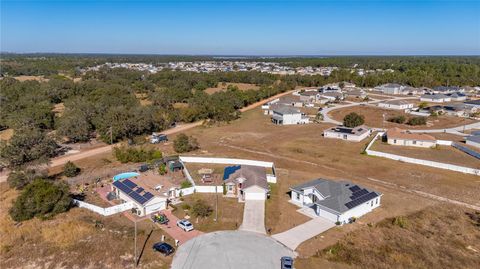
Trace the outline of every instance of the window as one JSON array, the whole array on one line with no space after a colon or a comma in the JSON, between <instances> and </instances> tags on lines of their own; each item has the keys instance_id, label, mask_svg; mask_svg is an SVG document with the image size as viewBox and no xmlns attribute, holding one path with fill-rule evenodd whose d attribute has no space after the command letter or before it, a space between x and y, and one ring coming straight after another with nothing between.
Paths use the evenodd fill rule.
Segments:
<instances>
[{"instance_id":1,"label":"window","mask_svg":"<svg viewBox=\"0 0 480 269\"><path fill-rule=\"evenodd\" d=\"M414 140L413 143L415 146L417 143L417 141Z\"/></svg>"},{"instance_id":2,"label":"window","mask_svg":"<svg viewBox=\"0 0 480 269\"><path fill-rule=\"evenodd\" d=\"M374 203L372 199L371 204L371 206L372 208Z\"/></svg>"},{"instance_id":3,"label":"window","mask_svg":"<svg viewBox=\"0 0 480 269\"><path fill-rule=\"evenodd\" d=\"M397 142L396 138L395 140L394 138L393 143L396 144Z\"/></svg>"},{"instance_id":4,"label":"window","mask_svg":"<svg viewBox=\"0 0 480 269\"><path fill-rule=\"evenodd\" d=\"M296 194L295 197L296 195L296 200L300 200L300 194L298 193L294 193Z\"/></svg>"},{"instance_id":5,"label":"window","mask_svg":"<svg viewBox=\"0 0 480 269\"><path fill-rule=\"evenodd\" d=\"M376 198L376 204L378 204L378 200L380 199Z\"/></svg>"}]
</instances>

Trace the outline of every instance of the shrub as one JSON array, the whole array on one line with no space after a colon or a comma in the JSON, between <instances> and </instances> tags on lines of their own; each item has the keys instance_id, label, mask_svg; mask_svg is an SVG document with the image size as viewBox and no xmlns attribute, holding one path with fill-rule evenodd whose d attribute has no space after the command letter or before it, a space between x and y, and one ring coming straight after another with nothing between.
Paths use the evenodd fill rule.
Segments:
<instances>
[{"instance_id":1,"label":"shrub","mask_svg":"<svg viewBox=\"0 0 480 269\"><path fill-rule=\"evenodd\" d=\"M224 182L222 185L222 189L223 195L226 195L227 193L226 185Z\"/></svg>"},{"instance_id":2,"label":"shrub","mask_svg":"<svg viewBox=\"0 0 480 269\"><path fill-rule=\"evenodd\" d=\"M196 139L190 136L190 137L184 134L179 134L174 141L174 150L178 153L190 152L199 148L198 143Z\"/></svg>"},{"instance_id":3,"label":"shrub","mask_svg":"<svg viewBox=\"0 0 480 269\"><path fill-rule=\"evenodd\" d=\"M142 148L128 147L123 146L121 147L114 147L114 155L116 159L122 163L134 162L138 163L139 162L144 162L162 158L162 152L157 150L147 150Z\"/></svg>"},{"instance_id":4,"label":"shrub","mask_svg":"<svg viewBox=\"0 0 480 269\"><path fill-rule=\"evenodd\" d=\"M212 212L213 211L209 205L203 200L199 199L194 204L192 208L192 214L198 217L208 217Z\"/></svg>"},{"instance_id":5,"label":"shrub","mask_svg":"<svg viewBox=\"0 0 480 269\"><path fill-rule=\"evenodd\" d=\"M65 176L69 177L73 177L77 176L80 172L82 170L78 167L72 162L68 161L64 166L64 170L63 172Z\"/></svg>"},{"instance_id":6,"label":"shrub","mask_svg":"<svg viewBox=\"0 0 480 269\"><path fill-rule=\"evenodd\" d=\"M165 175L167 173L167 169L165 163L164 165L163 163L159 165L158 169L158 173L161 175Z\"/></svg>"},{"instance_id":7,"label":"shrub","mask_svg":"<svg viewBox=\"0 0 480 269\"><path fill-rule=\"evenodd\" d=\"M402 115L398 116L392 117L390 117L387 121L395 123L403 124L406 120L406 117Z\"/></svg>"},{"instance_id":8,"label":"shrub","mask_svg":"<svg viewBox=\"0 0 480 269\"><path fill-rule=\"evenodd\" d=\"M186 180L181 183L181 187L182 189L191 187L192 185L192 183L190 181Z\"/></svg>"},{"instance_id":9,"label":"shrub","mask_svg":"<svg viewBox=\"0 0 480 269\"><path fill-rule=\"evenodd\" d=\"M44 219L69 210L72 204L72 200L69 194L69 190L67 185L63 183L58 184L42 179L37 179L25 186L25 187L14 203L12 208L8 211L13 220L18 221L22 221L31 219L37 217Z\"/></svg>"},{"instance_id":10,"label":"shrub","mask_svg":"<svg viewBox=\"0 0 480 269\"><path fill-rule=\"evenodd\" d=\"M353 128L361 125L364 124L364 117L354 112L352 112L350 113L344 117L343 121L343 125L350 128Z\"/></svg>"},{"instance_id":11,"label":"shrub","mask_svg":"<svg viewBox=\"0 0 480 269\"><path fill-rule=\"evenodd\" d=\"M409 125L415 126L418 125L425 125L427 120L426 119L425 117L412 117L414 118L410 118L407 123Z\"/></svg>"},{"instance_id":12,"label":"shrub","mask_svg":"<svg viewBox=\"0 0 480 269\"><path fill-rule=\"evenodd\" d=\"M408 226L408 222L406 218L402 216L398 216L400 217L396 217L392 220L392 224L398 226L402 228L406 228Z\"/></svg>"},{"instance_id":13,"label":"shrub","mask_svg":"<svg viewBox=\"0 0 480 269\"><path fill-rule=\"evenodd\" d=\"M182 209L185 210L190 210L191 208L191 206L190 205L185 203L186 204L182 204Z\"/></svg>"},{"instance_id":14,"label":"shrub","mask_svg":"<svg viewBox=\"0 0 480 269\"><path fill-rule=\"evenodd\" d=\"M24 171L22 170L17 170L13 171L8 175L7 182L11 188L14 188L19 190L24 188L27 185L36 179L46 176L47 175L43 173L39 173L33 169L28 169Z\"/></svg>"}]
</instances>

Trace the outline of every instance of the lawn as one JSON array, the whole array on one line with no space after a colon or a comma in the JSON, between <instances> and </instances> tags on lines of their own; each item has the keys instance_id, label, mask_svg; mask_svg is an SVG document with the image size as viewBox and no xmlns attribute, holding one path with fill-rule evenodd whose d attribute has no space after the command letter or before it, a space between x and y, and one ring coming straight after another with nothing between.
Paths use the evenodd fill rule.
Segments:
<instances>
[{"instance_id":1,"label":"lawn","mask_svg":"<svg viewBox=\"0 0 480 269\"><path fill-rule=\"evenodd\" d=\"M390 145L384 142L376 141L371 148L372 150L377 151L394 154L402 156L445 163L473 168L480 168L480 160L469 155L457 149L450 146L438 146L435 148L425 148L411 147Z\"/></svg>"},{"instance_id":2,"label":"lawn","mask_svg":"<svg viewBox=\"0 0 480 269\"><path fill-rule=\"evenodd\" d=\"M221 193L217 195L213 194L196 193L191 195L185 196L181 199L185 200L181 204L175 205L176 209L172 213L182 220L187 215L191 216L190 220L196 229L205 232L210 232L220 230L234 230L238 228L242 222L243 216L243 208L244 204L238 202L238 199L234 198L223 198ZM208 217L203 218L194 216L191 208L192 208L197 200L203 200L211 208L212 212ZM214 210L218 209L217 214ZM217 215L217 220L216 222L215 219Z\"/></svg>"}]
</instances>

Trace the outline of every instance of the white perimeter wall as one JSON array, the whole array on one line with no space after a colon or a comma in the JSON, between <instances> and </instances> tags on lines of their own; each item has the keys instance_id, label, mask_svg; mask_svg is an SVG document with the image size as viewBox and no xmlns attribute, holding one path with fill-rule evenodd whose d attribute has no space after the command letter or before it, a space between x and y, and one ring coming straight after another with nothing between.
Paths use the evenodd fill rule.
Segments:
<instances>
[{"instance_id":1,"label":"white perimeter wall","mask_svg":"<svg viewBox=\"0 0 480 269\"><path fill-rule=\"evenodd\" d=\"M134 207L134 203L128 202L118 205L106 208L104 208L91 204L78 200L74 199L74 204L81 208L85 208L89 210L104 216L109 216L114 214L119 213L132 209Z\"/></svg>"}]
</instances>

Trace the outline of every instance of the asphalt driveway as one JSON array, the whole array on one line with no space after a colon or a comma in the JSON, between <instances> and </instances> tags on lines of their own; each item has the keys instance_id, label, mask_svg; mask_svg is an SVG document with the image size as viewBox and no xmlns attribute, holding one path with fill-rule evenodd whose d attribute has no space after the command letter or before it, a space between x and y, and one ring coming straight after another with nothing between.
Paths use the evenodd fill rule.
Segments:
<instances>
[{"instance_id":1,"label":"asphalt driveway","mask_svg":"<svg viewBox=\"0 0 480 269\"><path fill-rule=\"evenodd\" d=\"M307 222L284 232L277 234L271 236L292 250L294 250L303 242L335 226L333 222L321 217L315 217L315 218Z\"/></svg>"},{"instance_id":2,"label":"asphalt driveway","mask_svg":"<svg viewBox=\"0 0 480 269\"><path fill-rule=\"evenodd\" d=\"M265 201L261 200L245 200L243 221L239 229L240 230L254 232L264 234L266 234L265 226L264 222L265 214Z\"/></svg>"},{"instance_id":3,"label":"asphalt driveway","mask_svg":"<svg viewBox=\"0 0 480 269\"><path fill-rule=\"evenodd\" d=\"M280 268L280 260L282 256L288 256L295 257L293 252L270 237L256 233L241 231L219 231L198 236L190 240L178 248L173 260L171 269L208 269L217 268L240 269L250 268L273 269Z\"/></svg>"}]
</instances>

